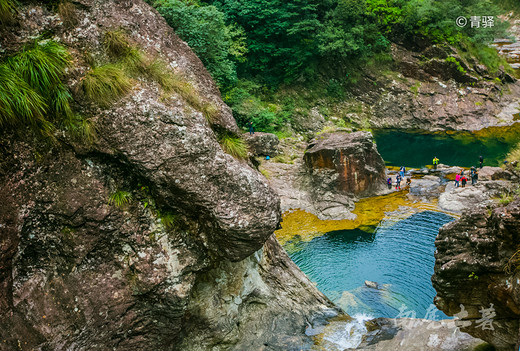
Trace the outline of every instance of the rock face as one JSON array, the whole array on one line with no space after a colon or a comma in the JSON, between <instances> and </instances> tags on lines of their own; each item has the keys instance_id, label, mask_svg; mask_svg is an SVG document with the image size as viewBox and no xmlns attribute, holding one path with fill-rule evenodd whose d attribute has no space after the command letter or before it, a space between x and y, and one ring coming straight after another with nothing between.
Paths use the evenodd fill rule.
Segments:
<instances>
[{"instance_id":1,"label":"rock face","mask_svg":"<svg viewBox=\"0 0 520 351\"><path fill-rule=\"evenodd\" d=\"M377 150L370 132L357 132L351 133L337 132L335 133L324 133L314 139L309 145L304 155L304 160L316 183L334 192L365 195L372 194L380 190L385 183L385 164Z\"/></svg>"},{"instance_id":2,"label":"rock face","mask_svg":"<svg viewBox=\"0 0 520 351\"><path fill-rule=\"evenodd\" d=\"M280 220L279 199L258 172L224 152L206 118L178 95L165 99L156 83L139 80L129 94L108 108L101 109L85 101L78 86L82 75L89 69L80 53L87 51L103 59L102 36L107 29L123 29L134 43L150 54L158 55L189 80L204 97L219 109L213 127L231 133L239 131L229 109L221 100L219 92L201 62L153 9L140 0L120 1L74 1L79 22L76 28L65 28L61 20L44 5L34 2L20 9L18 26L2 37L2 50L15 51L26 39L45 32L63 43L75 58L69 81L76 111L95 121L98 137L92 145L81 144L59 134L57 143L51 145L6 131L0 134L0 340L0 350L28 349L51 350L144 350L262 348L266 342L276 349L291 349L310 342L303 332L308 323L322 323L326 318L338 313L288 258L272 235ZM127 204L117 206L109 200L116 193L126 194Z\"/></svg>"},{"instance_id":3,"label":"rock face","mask_svg":"<svg viewBox=\"0 0 520 351\"><path fill-rule=\"evenodd\" d=\"M483 207L465 213L459 220L447 224L441 228L435 244L437 248L435 270L432 280L437 293L435 304L448 315L458 314L461 329L494 345L497 350L517 350L519 346L520 294L520 274L517 269L519 261L516 251L520 243L520 201L516 200L508 205L490 210ZM461 313L461 305L464 309Z\"/></svg>"}]
</instances>

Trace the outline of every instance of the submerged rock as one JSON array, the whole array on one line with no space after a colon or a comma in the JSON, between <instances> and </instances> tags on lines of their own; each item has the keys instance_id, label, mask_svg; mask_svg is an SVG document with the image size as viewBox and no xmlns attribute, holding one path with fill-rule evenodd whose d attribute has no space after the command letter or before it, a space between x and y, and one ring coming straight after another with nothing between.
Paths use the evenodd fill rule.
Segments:
<instances>
[{"instance_id":1,"label":"submerged rock","mask_svg":"<svg viewBox=\"0 0 520 351\"><path fill-rule=\"evenodd\" d=\"M364 283L366 287L374 289L378 289L380 288L378 283L373 281L369 281L367 279Z\"/></svg>"},{"instance_id":2,"label":"submerged rock","mask_svg":"<svg viewBox=\"0 0 520 351\"><path fill-rule=\"evenodd\" d=\"M435 244L437 249L434 275L432 276L433 285L437 292L435 304L448 315L456 315L461 319L458 323L462 330L493 344L497 350L517 350L519 346L520 296L520 274L518 270L517 248L520 244L520 200L506 206L490 209L479 207L465 213L459 220L447 224L441 228Z\"/></svg>"}]
</instances>

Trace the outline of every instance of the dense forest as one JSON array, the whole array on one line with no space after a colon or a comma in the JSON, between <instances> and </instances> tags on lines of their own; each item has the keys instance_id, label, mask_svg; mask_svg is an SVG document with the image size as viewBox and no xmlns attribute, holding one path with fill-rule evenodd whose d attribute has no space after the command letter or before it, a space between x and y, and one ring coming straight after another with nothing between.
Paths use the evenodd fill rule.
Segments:
<instances>
[{"instance_id":1,"label":"dense forest","mask_svg":"<svg viewBox=\"0 0 520 351\"><path fill-rule=\"evenodd\" d=\"M232 108L239 125L244 126L251 120L262 131L279 132L296 109L308 103L286 93L288 87L304 87L315 92L316 98L333 100L343 98L350 85L355 84L359 78L360 68L370 66L379 69L390 63L389 46L393 42L413 47L433 44L451 45L482 62L492 71L496 71L503 62L488 45L494 38L505 36L506 24L496 16L518 6L513 1L499 5L486 0L302 0L283 1L279 0L148 0L198 55L220 86L225 100ZM493 16L493 25L486 27L456 26L455 19L460 16Z\"/></svg>"}]
</instances>

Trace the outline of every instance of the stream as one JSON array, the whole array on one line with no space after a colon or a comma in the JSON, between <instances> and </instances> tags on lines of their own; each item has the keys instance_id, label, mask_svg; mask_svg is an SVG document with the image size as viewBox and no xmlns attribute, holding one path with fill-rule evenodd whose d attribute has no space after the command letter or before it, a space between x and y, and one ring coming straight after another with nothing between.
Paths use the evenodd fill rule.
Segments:
<instances>
[{"instance_id":1,"label":"stream","mask_svg":"<svg viewBox=\"0 0 520 351\"><path fill-rule=\"evenodd\" d=\"M365 321L374 318L419 318L431 320L440 320L450 318L432 304L436 293L431 282L434 266L435 239L441 226L455 219L458 215L441 211L435 202L412 201L406 197L407 190L382 196L362 199L356 203L356 220L324 221L302 210L293 210L285 213L282 229L276 232L278 239L292 259L317 287L324 294L354 319L330 323L328 331L321 335L319 341L320 349L331 350L340 350L357 347L366 331ZM431 163L431 157L436 156L445 164L467 167L478 164L478 155L484 155L484 165L499 166L513 146L519 142L520 122L510 127L490 128L475 132L449 132L427 133L423 131L375 130L374 135L379 151L389 166L400 166L402 161L406 167L419 168Z\"/></svg>"}]
</instances>

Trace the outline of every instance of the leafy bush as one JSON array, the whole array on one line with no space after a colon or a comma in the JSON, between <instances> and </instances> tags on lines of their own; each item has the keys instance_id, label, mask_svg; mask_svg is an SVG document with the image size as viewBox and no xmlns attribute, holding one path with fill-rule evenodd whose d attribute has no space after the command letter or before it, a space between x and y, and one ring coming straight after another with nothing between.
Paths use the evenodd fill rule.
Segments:
<instances>
[{"instance_id":1,"label":"leafy bush","mask_svg":"<svg viewBox=\"0 0 520 351\"><path fill-rule=\"evenodd\" d=\"M248 154L248 150L247 145L244 140L237 136L230 134L225 134L219 138L220 144L225 152L229 154L238 159L243 159L247 158Z\"/></svg>"},{"instance_id":2,"label":"leafy bush","mask_svg":"<svg viewBox=\"0 0 520 351\"><path fill-rule=\"evenodd\" d=\"M195 1L167 0L159 0L157 1L150 1L173 28L180 37L188 43L202 61L219 85L224 86L234 83L236 76L235 60L240 61L246 50L244 44L244 31L233 25L226 25L224 20L225 15L214 6L203 6Z\"/></svg>"},{"instance_id":3,"label":"leafy bush","mask_svg":"<svg viewBox=\"0 0 520 351\"><path fill-rule=\"evenodd\" d=\"M121 68L115 65L109 64L108 65L100 66L93 69L87 73L83 80L83 87L86 97L103 107L107 107L111 103L126 94L130 90L132 85L130 79L125 74Z\"/></svg>"}]
</instances>

